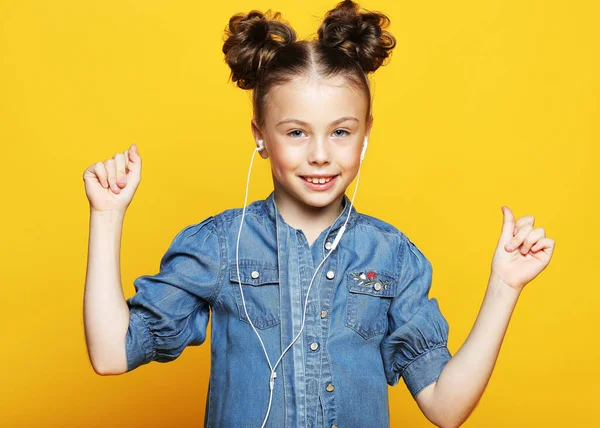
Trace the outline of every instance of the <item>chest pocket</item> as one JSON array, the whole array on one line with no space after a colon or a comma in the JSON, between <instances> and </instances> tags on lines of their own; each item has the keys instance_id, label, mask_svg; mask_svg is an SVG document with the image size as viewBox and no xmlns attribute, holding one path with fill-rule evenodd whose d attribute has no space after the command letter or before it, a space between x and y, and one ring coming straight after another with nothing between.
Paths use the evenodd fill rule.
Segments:
<instances>
[{"instance_id":1,"label":"chest pocket","mask_svg":"<svg viewBox=\"0 0 600 428\"><path fill-rule=\"evenodd\" d=\"M380 270L366 269L362 271L348 273L346 280L348 295L346 307L345 325L354 330L364 338L368 339L379 334L386 333L388 324L387 315L392 299L396 293L396 279L391 273Z\"/></svg>"},{"instance_id":2,"label":"chest pocket","mask_svg":"<svg viewBox=\"0 0 600 428\"><path fill-rule=\"evenodd\" d=\"M264 329L275 326L280 323L279 308L279 281L277 264L261 260L243 259L239 259L239 275L243 293L246 309L254 326L259 329ZM239 319L250 324L244 310L238 279L236 263L234 262L229 265L230 279L238 310Z\"/></svg>"}]
</instances>

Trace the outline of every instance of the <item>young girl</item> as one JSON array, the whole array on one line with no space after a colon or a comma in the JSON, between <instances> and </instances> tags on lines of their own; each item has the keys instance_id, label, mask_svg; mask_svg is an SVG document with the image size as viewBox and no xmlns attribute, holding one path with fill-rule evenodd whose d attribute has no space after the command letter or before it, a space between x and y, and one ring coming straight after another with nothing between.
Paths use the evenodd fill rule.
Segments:
<instances>
[{"instance_id":1,"label":"young girl","mask_svg":"<svg viewBox=\"0 0 600 428\"><path fill-rule=\"evenodd\" d=\"M212 312L210 384L206 403L205 427L389 427L388 387L402 379L426 417L439 427L459 427L474 409L490 377L514 306L524 286L548 265L555 244L541 228L533 229L534 217L525 215L516 222L510 210L502 206L504 221L481 311L467 340L453 357L447 347L449 327L434 298L428 298L432 277L431 263L406 235L388 223L358 212L344 192L359 173L373 122L368 74L377 70L396 44L393 36L385 29L390 21L382 13L361 11L354 2L347 0L328 12L318 31L318 40L296 41L295 32L276 15L256 11L231 17L223 50L239 88L254 90L252 130L260 157L271 161L274 190L263 200L218 213L179 231L161 261L159 273L134 280L136 295L124 301L118 267L122 221L141 178L141 158L135 145L107 160L91 165L84 173L85 188L90 204L90 244L84 304L86 337L93 370L102 375L125 373L151 361L166 362L176 359L186 348L205 342L207 323Z\"/></svg>"}]
</instances>

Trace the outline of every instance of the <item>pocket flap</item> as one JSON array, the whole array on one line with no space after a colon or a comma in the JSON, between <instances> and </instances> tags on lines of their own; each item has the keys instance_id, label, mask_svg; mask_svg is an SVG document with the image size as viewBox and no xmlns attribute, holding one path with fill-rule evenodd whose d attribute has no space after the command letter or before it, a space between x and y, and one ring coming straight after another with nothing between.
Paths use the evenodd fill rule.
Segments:
<instances>
[{"instance_id":1,"label":"pocket flap","mask_svg":"<svg viewBox=\"0 0 600 428\"><path fill-rule=\"evenodd\" d=\"M360 271L347 273L348 290L352 293L366 294L371 296L393 298L396 294L396 278L390 273L382 270L372 269L365 269Z\"/></svg>"},{"instance_id":2,"label":"pocket flap","mask_svg":"<svg viewBox=\"0 0 600 428\"><path fill-rule=\"evenodd\" d=\"M239 277L242 284L257 286L267 284L279 284L278 271L277 263L268 262L260 260L240 259L239 262ZM238 284L238 273L236 263L234 262L229 264L230 281Z\"/></svg>"}]
</instances>

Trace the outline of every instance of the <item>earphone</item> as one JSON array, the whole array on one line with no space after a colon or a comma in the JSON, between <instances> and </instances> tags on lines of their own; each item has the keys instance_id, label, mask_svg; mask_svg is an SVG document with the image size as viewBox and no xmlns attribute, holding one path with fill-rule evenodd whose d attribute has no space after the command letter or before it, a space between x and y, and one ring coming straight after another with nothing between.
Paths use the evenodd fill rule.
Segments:
<instances>
[{"instance_id":1,"label":"earphone","mask_svg":"<svg viewBox=\"0 0 600 428\"><path fill-rule=\"evenodd\" d=\"M368 143L368 137L365 136L361 152L354 193L351 200L349 209L344 224L340 227L328 252L316 268L307 290L305 299L302 323L300 330L293 340L286 348L278 359L274 366L271 363L263 342L250 317L247 311L240 278L239 267L239 242L247 203L249 180L255 153L264 150L264 141L261 139L257 140L258 146L253 152L248 173L244 203L244 207L242 213L242 217L238 234L236 246L236 263L238 282L243 306L247 319L260 342L267 360L270 370L269 387L270 391L269 402L267 412L261 428L264 428L269 416L272 400L274 385L276 377L276 367L290 348L296 342L303 330L305 322L308 298L312 284L318 271L324 262L335 249L339 243L346 228L352 209L358 186L360 174L360 168L365 155ZM329 231L343 212L342 212L330 226ZM276 203L275 203L276 219L278 214Z\"/></svg>"},{"instance_id":2,"label":"earphone","mask_svg":"<svg viewBox=\"0 0 600 428\"><path fill-rule=\"evenodd\" d=\"M360 156L360 162L362 163L363 160L367 149L368 143L368 137L365 136L362 149Z\"/></svg>"}]
</instances>

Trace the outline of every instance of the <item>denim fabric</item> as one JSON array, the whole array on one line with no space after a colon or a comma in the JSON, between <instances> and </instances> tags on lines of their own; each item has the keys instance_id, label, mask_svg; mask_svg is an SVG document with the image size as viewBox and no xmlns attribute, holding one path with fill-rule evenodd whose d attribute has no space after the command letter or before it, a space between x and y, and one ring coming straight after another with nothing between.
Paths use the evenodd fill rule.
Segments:
<instances>
[{"instance_id":1,"label":"denim fabric","mask_svg":"<svg viewBox=\"0 0 600 428\"><path fill-rule=\"evenodd\" d=\"M451 357L447 344L449 328L435 298L428 298L432 277L431 263L406 235L388 223L358 212L353 206L342 240L319 270L310 290L304 330L278 366L267 427L389 427L388 384L393 386L402 378L413 397L425 387L438 379L442 369ZM128 371L152 361L167 362L176 359L186 346L203 344L211 312L211 365L204 427L260 427L267 411L269 396L269 368L261 346L246 317L239 289L236 265L236 242L243 208L227 210L185 228L176 235L161 261L159 274L139 276L134 282L136 292L127 302L131 315L126 340ZM300 329L306 292L315 269L327 253L326 243L332 241L350 209L350 199L344 194L344 213L310 247L303 231L289 226L275 207L272 191L266 199L253 202L246 209L239 250L239 269L247 311L262 338L273 365Z\"/></svg>"}]
</instances>

